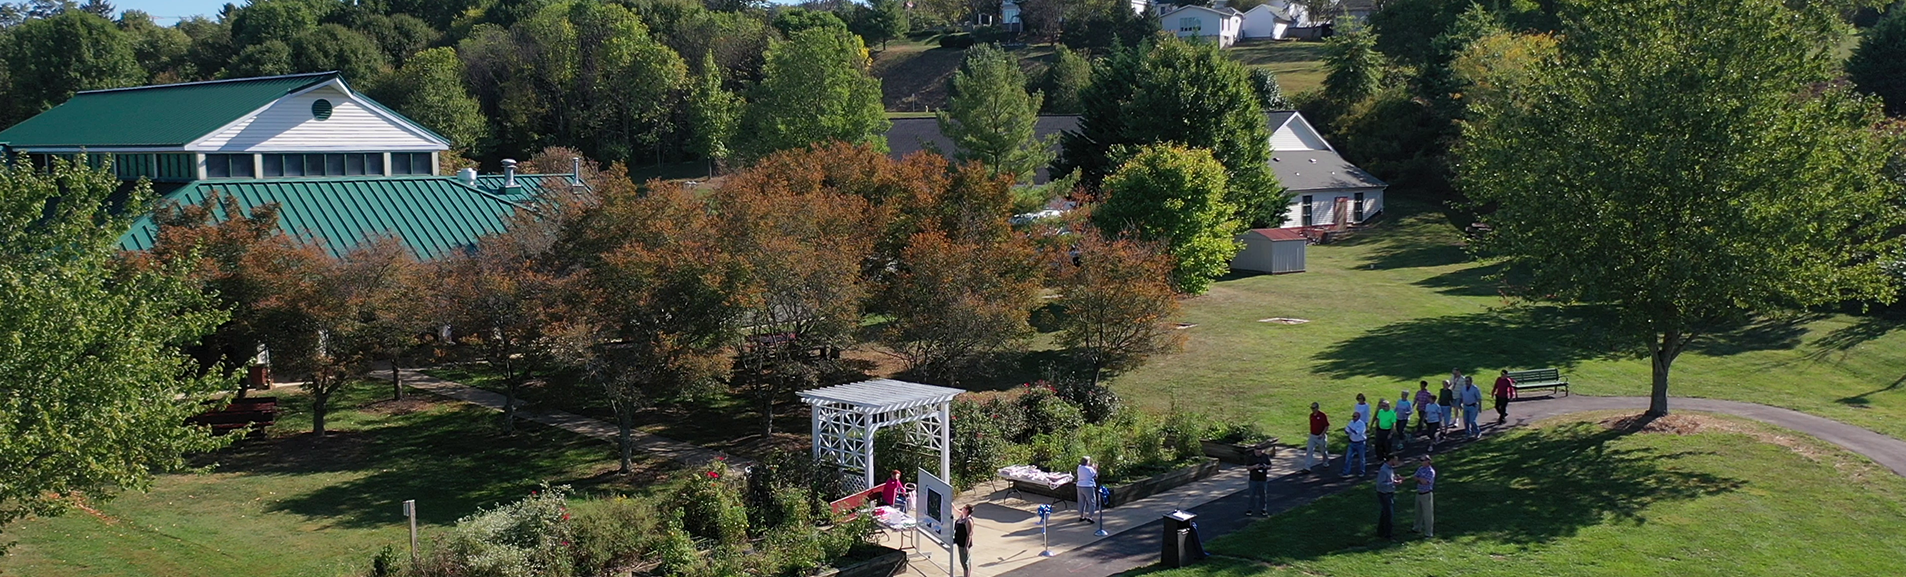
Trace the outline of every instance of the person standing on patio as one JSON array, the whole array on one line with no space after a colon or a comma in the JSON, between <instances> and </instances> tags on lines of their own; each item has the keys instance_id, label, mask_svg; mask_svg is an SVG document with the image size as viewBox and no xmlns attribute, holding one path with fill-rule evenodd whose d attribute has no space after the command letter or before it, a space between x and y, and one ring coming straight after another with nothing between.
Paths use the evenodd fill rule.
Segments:
<instances>
[{"instance_id":1,"label":"person standing on patio","mask_svg":"<svg viewBox=\"0 0 1906 577\"><path fill-rule=\"evenodd\" d=\"M1473 381L1466 378L1460 396L1464 411L1464 424L1467 437L1472 440L1480 437L1481 431L1478 423L1482 398L1482 394L1479 388L1474 385Z\"/></svg>"},{"instance_id":2,"label":"person standing on patio","mask_svg":"<svg viewBox=\"0 0 1906 577\"><path fill-rule=\"evenodd\" d=\"M1098 470L1091 462L1091 457L1087 456L1081 458L1080 463L1076 471L1075 480L1077 491L1077 503L1082 522L1093 522L1092 515L1099 509L1097 484Z\"/></svg>"},{"instance_id":3,"label":"person standing on patio","mask_svg":"<svg viewBox=\"0 0 1906 577\"><path fill-rule=\"evenodd\" d=\"M1407 447L1407 442L1411 435L1409 428L1411 418L1415 407L1410 398L1410 393L1406 390L1401 392L1394 406L1398 421L1395 430L1394 451L1401 452Z\"/></svg>"},{"instance_id":4,"label":"person standing on patio","mask_svg":"<svg viewBox=\"0 0 1906 577\"><path fill-rule=\"evenodd\" d=\"M1254 513L1261 516L1268 514L1268 474L1271 467L1271 457L1263 447L1253 448L1249 468L1249 498L1245 515L1249 516Z\"/></svg>"},{"instance_id":5,"label":"person standing on patio","mask_svg":"<svg viewBox=\"0 0 1906 577\"><path fill-rule=\"evenodd\" d=\"M1432 465L1432 458L1428 455L1424 455L1421 459L1421 464L1410 481L1415 484L1417 493L1415 525L1412 530L1422 534L1426 537L1434 538L1434 505L1433 492L1435 488L1436 472Z\"/></svg>"},{"instance_id":6,"label":"person standing on patio","mask_svg":"<svg viewBox=\"0 0 1906 577\"><path fill-rule=\"evenodd\" d=\"M1393 531L1394 519L1395 493L1400 480L1396 473L1396 469L1400 463L1398 456L1392 455L1385 460L1377 473L1376 486L1379 508L1379 516L1377 528L1378 538L1388 540L1395 540Z\"/></svg>"},{"instance_id":7,"label":"person standing on patio","mask_svg":"<svg viewBox=\"0 0 1906 577\"><path fill-rule=\"evenodd\" d=\"M1427 390L1428 381L1419 381L1419 390L1415 395L1414 406L1420 414L1419 420L1426 415L1431 406L1435 404L1436 398L1434 394ZM1423 433L1427 434L1427 421L1422 421L1419 425L1419 433Z\"/></svg>"},{"instance_id":8,"label":"person standing on patio","mask_svg":"<svg viewBox=\"0 0 1906 577\"><path fill-rule=\"evenodd\" d=\"M882 484L880 488L880 499L882 504L893 507L900 507L899 500L904 492L905 485L901 478L901 471L893 470L888 481Z\"/></svg>"},{"instance_id":9,"label":"person standing on patio","mask_svg":"<svg viewBox=\"0 0 1906 577\"><path fill-rule=\"evenodd\" d=\"M1374 418L1375 431L1372 441L1374 448L1375 460L1381 461L1386 460L1391 451L1392 435L1395 429L1396 420L1396 413L1390 406L1387 400L1380 400Z\"/></svg>"},{"instance_id":10,"label":"person standing on patio","mask_svg":"<svg viewBox=\"0 0 1906 577\"><path fill-rule=\"evenodd\" d=\"M1355 476L1360 476L1366 473L1366 450L1367 426L1361 413L1353 413L1352 420L1345 428L1349 443L1345 454L1346 458L1342 476L1351 476L1352 463L1355 463Z\"/></svg>"},{"instance_id":11,"label":"person standing on patio","mask_svg":"<svg viewBox=\"0 0 1906 577\"><path fill-rule=\"evenodd\" d=\"M1320 464L1327 466L1330 459L1327 448L1327 432L1330 426L1329 420L1326 414L1320 410L1320 404L1313 401L1311 405L1312 411L1310 415L1310 434L1307 441L1304 473L1310 473L1316 464ZM1321 452L1324 459L1319 463L1315 460L1315 456Z\"/></svg>"},{"instance_id":12,"label":"person standing on patio","mask_svg":"<svg viewBox=\"0 0 1906 577\"><path fill-rule=\"evenodd\" d=\"M957 519L954 524L954 543L958 549L958 556L964 577L971 577L970 550L972 546L973 530L973 506L969 504L963 506Z\"/></svg>"},{"instance_id":13,"label":"person standing on patio","mask_svg":"<svg viewBox=\"0 0 1906 577\"><path fill-rule=\"evenodd\" d=\"M1492 394L1494 398L1495 409L1499 415L1498 424L1506 423L1507 406L1515 388L1515 383L1505 368L1494 384Z\"/></svg>"}]
</instances>

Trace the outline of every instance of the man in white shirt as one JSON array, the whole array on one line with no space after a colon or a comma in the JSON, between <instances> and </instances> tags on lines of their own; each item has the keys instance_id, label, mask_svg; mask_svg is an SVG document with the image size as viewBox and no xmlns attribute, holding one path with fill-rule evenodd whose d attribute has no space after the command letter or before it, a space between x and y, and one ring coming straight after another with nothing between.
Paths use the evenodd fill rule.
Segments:
<instances>
[{"instance_id":1,"label":"man in white shirt","mask_svg":"<svg viewBox=\"0 0 1906 577\"><path fill-rule=\"evenodd\" d=\"M1473 381L1465 377L1465 383L1459 394L1460 401L1462 405L1464 414L1464 425L1468 438L1473 440L1480 437L1480 427L1478 421L1481 406L1482 394L1479 388L1474 385Z\"/></svg>"},{"instance_id":2,"label":"man in white shirt","mask_svg":"<svg viewBox=\"0 0 1906 577\"><path fill-rule=\"evenodd\" d=\"M1093 466L1089 455L1081 458L1075 477L1075 483L1077 490L1077 501L1081 522L1093 522L1091 515L1099 510L1097 480L1098 470Z\"/></svg>"},{"instance_id":3,"label":"man in white shirt","mask_svg":"<svg viewBox=\"0 0 1906 577\"><path fill-rule=\"evenodd\" d=\"M1360 476L1366 473L1366 454L1367 426L1362 413L1353 413L1351 423L1345 427L1348 440L1348 445L1345 455L1345 465L1341 475L1346 476L1352 476L1352 463L1355 463L1355 475Z\"/></svg>"},{"instance_id":4,"label":"man in white shirt","mask_svg":"<svg viewBox=\"0 0 1906 577\"><path fill-rule=\"evenodd\" d=\"M1353 413L1360 414L1365 423L1368 423L1371 417L1371 408L1368 404L1364 394L1360 393L1356 395L1357 403L1353 408Z\"/></svg>"}]
</instances>

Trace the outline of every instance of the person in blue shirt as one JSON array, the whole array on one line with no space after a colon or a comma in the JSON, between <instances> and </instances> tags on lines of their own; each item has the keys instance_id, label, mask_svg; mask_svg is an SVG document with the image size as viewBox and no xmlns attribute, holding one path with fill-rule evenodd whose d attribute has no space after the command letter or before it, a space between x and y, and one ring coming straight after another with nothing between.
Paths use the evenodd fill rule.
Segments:
<instances>
[{"instance_id":1,"label":"person in blue shirt","mask_svg":"<svg viewBox=\"0 0 1906 577\"><path fill-rule=\"evenodd\" d=\"M1378 538L1395 541L1393 533L1395 493L1400 480L1396 473L1396 469L1400 464L1399 456L1391 455L1384 462L1377 473L1376 486L1379 508L1379 516L1377 530Z\"/></svg>"},{"instance_id":2,"label":"person in blue shirt","mask_svg":"<svg viewBox=\"0 0 1906 577\"><path fill-rule=\"evenodd\" d=\"M1436 472L1432 465L1432 460L1429 455L1425 455L1421 458L1420 465L1410 480L1415 486L1417 492L1415 524L1412 531L1420 533L1427 537L1434 537L1434 502L1433 495L1436 483Z\"/></svg>"},{"instance_id":3,"label":"person in blue shirt","mask_svg":"<svg viewBox=\"0 0 1906 577\"><path fill-rule=\"evenodd\" d=\"M1409 431L1409 423L1415 408L1411 400L1409 391L1401 391L1399 398L1394 405L1398 420L1396 430L1394 451L1400 452L1407 448L1407 442L1411 435Z\"/></svg>"},{"instance_id":4,"label":"person in blue shirt","mask_svg":"<svg viewBox=\"0 0 1906 577\"><path fill-rule=\"evenodd\" d=\"M1465 430L1468 438L1473 440L1480 437L1481 432L1478 420L1480 413L1481 401L1483 396L1480 390L1472 381L1465 378L1465 383L1459 395L1463 408Z\"/></svg>"}]
</instances>

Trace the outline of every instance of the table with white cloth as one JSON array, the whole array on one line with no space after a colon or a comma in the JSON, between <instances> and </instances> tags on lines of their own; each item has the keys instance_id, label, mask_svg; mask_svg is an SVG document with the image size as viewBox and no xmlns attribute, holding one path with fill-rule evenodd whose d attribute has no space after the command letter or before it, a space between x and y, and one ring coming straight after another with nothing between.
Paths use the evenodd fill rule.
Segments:
<instances>
[{"instance_id":1,"label":"table with white cloth","mask_svg":"<svg viewBox=\"0 0 1906 577\"><path fill-rule=\"evenodd\" d=\"M915 518L899 508L888 506L876 506L873 512L874 519L883 529L897 534L899 538L897 549L904 550L911 549L921 553L918 534L915 529L918 523Z\"/></svg>"},{"instance_id":2,"label":"table with white cloth","mask_svg":"<svg viewBox=\"0 0 1906 577\"><path fill-rule=\"evenodd\" d=\"M1022 482L1046 487L1055 490L1073 483L1075 479L1074 475L1069 473L1041 471L1038 467L1030 465L1011 465L997 470L997 477L1010 481ZM1007 497L1011 497L1020 494L1017 487L1009 485ZM1055 498L1052 504L1059 505L1064 502L1065 498Z\"/></svg>"}]
</instances>

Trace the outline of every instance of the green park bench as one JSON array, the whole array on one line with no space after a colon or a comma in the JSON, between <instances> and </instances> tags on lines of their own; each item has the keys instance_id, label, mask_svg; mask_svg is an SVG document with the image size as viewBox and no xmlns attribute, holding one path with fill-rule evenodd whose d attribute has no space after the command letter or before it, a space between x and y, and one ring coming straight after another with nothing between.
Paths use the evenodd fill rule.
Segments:
<instances>
[{"instance_id":1,"label":"green park bench","mask_svg":"<svg viewBox=\"0 0 1906 577\"><path fill-rule=\"evenodd\" d=\"M1514 385L1518 398L1523 390L1547 389L1552 396L1559 390L1564 395L1568 394L1569 382L1561 376L1557 368L1543 368L1530 370L1510 371L1506 374L1514 381Z\"/></svg>"}]
</instances>

